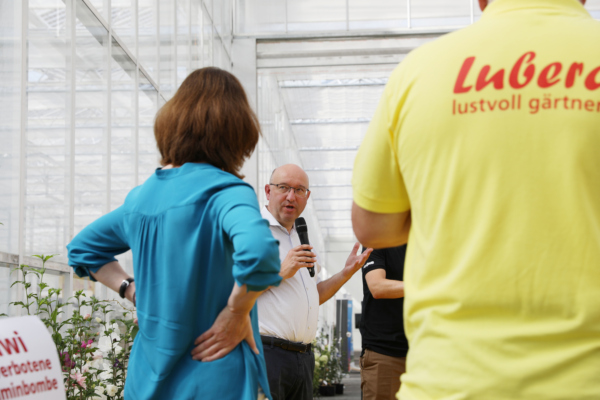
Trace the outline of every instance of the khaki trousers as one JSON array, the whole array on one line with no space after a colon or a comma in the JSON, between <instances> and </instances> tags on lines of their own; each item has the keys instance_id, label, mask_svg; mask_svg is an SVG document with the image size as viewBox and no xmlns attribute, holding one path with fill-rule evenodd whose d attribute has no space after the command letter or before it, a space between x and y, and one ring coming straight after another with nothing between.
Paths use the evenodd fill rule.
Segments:
<instances>
[{"instance_id":1,"label":"khaki trousers","mask_svg":"<svg viewBox=\"0 0 600 400\"><path fill-rule=\"evenodd\" d=\"M401 384L400 377L406 370L406 357L394 357L385 355L366 349L363 356L360 358L361 372L361 388L363 395L363 400L395 400Z\"/></svg>"}]
</instances>

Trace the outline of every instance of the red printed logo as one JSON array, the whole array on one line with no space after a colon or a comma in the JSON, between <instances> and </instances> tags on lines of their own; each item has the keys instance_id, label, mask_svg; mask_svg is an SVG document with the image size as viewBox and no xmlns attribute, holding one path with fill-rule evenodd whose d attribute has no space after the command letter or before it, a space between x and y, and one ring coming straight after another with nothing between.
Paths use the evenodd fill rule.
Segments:
<instances>
[{"instance_id":1,"label":"red printed logo","mask_svg":"<svg viewBox=\"0 0 600 400\"><path fill-rule=\"evenodd\" d=\"M533 82L541 88L549 88L562 82L566 88L571 88L578 82L582 82L587 89L592 91L600 88L600 66L586 72L584 64L580 62L572 62L566 69L561 62L553 62L540 69L540 66L535 64L536 52L529 51L517 58L508 75L504 68L494 71L490 65L484 65L478 72L472 70L476 58L472 56L465 59L459 71L454 87L454 94L468 93L474 88L478 92L491 85L497 90L503 89L506 84L514 89L524 88Z\"/></svg>"}]
</instances>

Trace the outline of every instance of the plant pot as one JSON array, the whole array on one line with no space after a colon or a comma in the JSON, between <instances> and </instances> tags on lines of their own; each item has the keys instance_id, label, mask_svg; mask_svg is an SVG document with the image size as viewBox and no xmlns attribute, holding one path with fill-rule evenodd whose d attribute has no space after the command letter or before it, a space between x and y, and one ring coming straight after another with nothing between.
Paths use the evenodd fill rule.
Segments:
<instances>
[{"instance_id":1,"label":"plant pot","mask_svg":"<svg viewBox=\"0 0 600 400\"><path fill-rule=\"evenodd\" d=\"M335 389L335 393L338 394L343 394L344 392L344 384L340 383L336 383L335 385L334 383Z\"/></svg>"},{"instance_id":2,"label":"plant pot","mask_svg":"<svg viewBox=\"0 0 600 400\"><path fill-rule=\"evenodd\" d=\"M336 390L335 386L320 386L319 389L319 394L325 397L331 396L335 396Z\"/></svg>"}]
</instances>

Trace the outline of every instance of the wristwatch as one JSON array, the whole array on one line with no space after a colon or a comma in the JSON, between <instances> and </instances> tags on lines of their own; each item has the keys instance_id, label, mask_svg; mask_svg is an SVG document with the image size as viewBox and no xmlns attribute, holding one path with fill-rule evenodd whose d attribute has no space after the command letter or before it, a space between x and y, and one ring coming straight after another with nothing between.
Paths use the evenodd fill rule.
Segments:
<instances>
[{"instance_id":1,"label":"wristwatch","mask_svg":"<svg viewBox=\"0 0 600 400\"><path fill-rule=\"evenodd\" d=\"M135 281L134 280L133 278L128 278L124 280L123 281L119 289L119 294L121 298L125 298L125 294L126 290L131 283Z\"/></svg>"}]
</instances>

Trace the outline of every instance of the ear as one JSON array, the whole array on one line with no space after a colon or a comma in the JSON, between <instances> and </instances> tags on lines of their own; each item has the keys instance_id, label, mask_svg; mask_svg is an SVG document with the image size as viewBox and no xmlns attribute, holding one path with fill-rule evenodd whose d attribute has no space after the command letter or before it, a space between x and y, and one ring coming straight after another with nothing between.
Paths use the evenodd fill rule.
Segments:
<instances>
[{"instance_id":1,"label":"ear","mask_svg":"<svg viewBox=\"0 0 600 400\"><path fill-rule=\"evenodd\" d=\"M307 195L306 200L308 200L310 198L311 192L309 191Z\"/></svg>"},{"instance_id":2,"label":"ear","mask_svg":"<svg viewBox=\"0 0 600 400\"><path fill-rule=\"evenodd\" d=\"M482 12L484 11L488 4L488 0L478 0L480 8Z\"/></svg>"},{"instance_id":3,"label":"ear","mask_svg":"<svg viewBox=\"0 0 600 400\"><path fill-rule=\"evenodd\" d=\"M270 200L270 186L271 185L267 184L265 186L265 192L267 200Z\"/></svg>"},{"instance_id":4,"label":"ear","mask_svg":"<svg viewBox=\"0 0 600 400\"><path fill-rule=\"evenodd\" d=\"M586 0L580 0L581 4L584 5L586 4Z\"/></svg>"}]
</instances>

